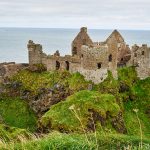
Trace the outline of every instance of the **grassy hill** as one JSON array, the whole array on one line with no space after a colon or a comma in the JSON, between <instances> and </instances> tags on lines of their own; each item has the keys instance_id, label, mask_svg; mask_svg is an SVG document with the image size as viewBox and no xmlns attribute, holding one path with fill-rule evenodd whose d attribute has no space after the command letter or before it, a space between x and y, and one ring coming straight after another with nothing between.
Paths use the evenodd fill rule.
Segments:
<instances>
[{"instance_id":1,"label":"grassy hill","mask_svg":"<svg viewBox=\"0 0 150 150\"><path fill-rule=\"evenodd\" d=\"M2 85L4 92L0 97L0 119L3 126L9 126L9 128L21 128L28 131L33 135L38 134L39 138L33 138L30 140L25 136L24 141L16 143L15 139L8 143L1 142L1 146L9 149L15 143L14 149L56 149L123 149L128 147L131 149L142 149L146 150L150 149L150 78L141 81L137 76L135 69L133 67L125 68L118 69L118 80L113 79L110 71L106 80L102 83L95 85L91 82L85 80L83 76L78 73L72 74L68 72L57 71L51 72L43 72L41 73L24 70L15 75L10 79L8 84ZM46 100L49 96L48 90L53 91L50 93L55 93L55 97L59 97L59 92L57 88L54 87L62 85L61 86L70 93L67 98L62 98L56 103L52 104L52 106L41 115L35 114L31 104L33 99L35 102L42 99L46 95ZM7 134L11 137L11 130L7 130ZM6 131L5 127L0 129L2 132ZM26 96L22 96L22 92ZM92 86L89 90L89 85Z\"/></svg>"}]
</instances>

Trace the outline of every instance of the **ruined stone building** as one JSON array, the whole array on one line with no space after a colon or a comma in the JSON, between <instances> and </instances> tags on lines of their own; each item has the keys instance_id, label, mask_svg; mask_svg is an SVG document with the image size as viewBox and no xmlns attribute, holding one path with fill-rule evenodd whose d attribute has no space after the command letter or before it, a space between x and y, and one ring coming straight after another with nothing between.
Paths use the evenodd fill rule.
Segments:
<instances>
[{"instance_id":1,"label":"ruined stone building","mask_svg":"<svg viewBox=\"0 0 150 150\"><path fill-rule=\"evenodd\" d=\"M80 30L80 31L73 41L71 45L71 49L72 55L70 55L60 56L60 55L59 51L57 51L52 55L47 55L43 52L42 47L40 44L35 44L31 39L28 43L29 61L29 65L37 64L41 64L41 63L45 65L48 71L53 70L67 70L71 72L72 73L76 72L80 72L83 76L84 75L87 80L91 80L95 83L98 83L103 81L107 76L108 70L111 71L114 77L117 78L117 68L122 66L131 65L135 65L137 66L137 70L139 73L139 77L143 78L150 75L148 69L150 66L149 58L150 54L150 48L148 48L145 44L141 47L135 46L133 46L131 50L124 40L120 33L116 30L115 29L112 33L105 41L101 42L93 42L91 38L89 36L87 32L87 28L83 26ZM140 75L141 69L143 74L141 74Z\"/></svg>"},{"instance_id":2,"label":"ruined stone building","mask_svg":"<svg viewBox=\"0 0 150 150\"><path fill-rule=\"evenodd\" d=\"M150 47L149 47L145 44L144 44L141 46L134 45L132 48L132 52L130 61L129 61L131 65L135 66L137 71L138 76L142 79L144 79L150 76Z\"/></svg>"}]
</instances>

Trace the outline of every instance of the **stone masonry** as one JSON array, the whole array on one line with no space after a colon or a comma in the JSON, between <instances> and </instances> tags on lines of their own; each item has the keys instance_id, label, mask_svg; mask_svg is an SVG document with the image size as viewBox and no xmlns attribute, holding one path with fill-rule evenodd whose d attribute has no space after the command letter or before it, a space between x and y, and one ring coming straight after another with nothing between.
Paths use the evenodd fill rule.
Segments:
<instances>
[{"instance_id":1,"label":"stone masonry","mask_svg":"<svg viewBox=\"0 0 150 150\"><path fill-rule=\"evenodd\" d=\"M131 64L136 67L137 72L138 76L142 79L144 79L150 76L150 47L149 47L145 44L144 43L141 47L136 45L135 44L132 48L132 53L130 63Z\"/></svg>"},{"instance_id":2,"label":"stone masonry","mask_svg":"<svg viewBox=\"0 0 150 150\"><path fill-rule=\"evenodd\" d=\"M102 82L107 76L108 70L112 72L114 78L117 78L117 68L120 67L128 65L129 66L136 66L136 67L139 77L144 78L150 75L150 48L148 48L145 44L141 47L134 45L130 51L129 45L126 44L123 38L120 33L116 30L115 29L112 33L105 41L101 42L93 42L89 36L87 32L87 28L83 26L80 30L80 31L73 41L71 45L72 50L71 48L72 55L70 55L60 56L60 55L59 51L57 51L52 55L47 55L43 52L42 47L40 44L36 44L32 41L30 40L27 45L28 49L29 57L29 65L37 64L41 64L41 63L45 65L48 71L55 70L67 70L71 72L72 73L79 72L83 75L84 75L87 80L92 80L95 84Z\"/></svg>"}]
</instances>

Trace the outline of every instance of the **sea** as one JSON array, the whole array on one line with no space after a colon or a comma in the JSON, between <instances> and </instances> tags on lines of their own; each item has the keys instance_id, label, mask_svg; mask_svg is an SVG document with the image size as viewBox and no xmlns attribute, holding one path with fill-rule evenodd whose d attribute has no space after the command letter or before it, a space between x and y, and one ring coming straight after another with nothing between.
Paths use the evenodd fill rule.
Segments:
<instances>
[{"instance_id":1,"label":"sea","mask_svg":"<svg viewBox=\"0 0 150 150\"><path fill-rule=\"evenodd\" d=\"M65 29L45 28L0 28L0 63L3 62L28 63L28 55L27 44L29 40L33 40L35 42L33 43L38 43L42 45L43 47L43 51L48 54L52 54L57 50L59 50L62 56L66 55L71 54L71 43L75 37L78 33L80 29ZM141 45L146 43L149 47L150 45L150 31L142 30L118 30L122 35L125 39L126 43L130 45L130 47L135 44ZM96 42L104 41L111 33L114 30L108 29L110 30L98 29L90 29L89 28L88 33L93 41Z\"/></svg>"}]
</instances>

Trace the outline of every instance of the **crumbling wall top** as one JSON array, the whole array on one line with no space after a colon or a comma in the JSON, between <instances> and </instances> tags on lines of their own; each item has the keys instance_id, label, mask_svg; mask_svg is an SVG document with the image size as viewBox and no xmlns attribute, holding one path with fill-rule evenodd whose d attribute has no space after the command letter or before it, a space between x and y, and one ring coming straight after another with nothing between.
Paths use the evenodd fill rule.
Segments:
<instances>
[{"instance_id":1,"label":"crumbling wall top","mask_svg":"<svg viewBox=\"0 0 150 150\"><path fill-rule=\"evenodd\" d=\"M80 31L82 32L86 32L87 34L87 27L81 27Z\"/></svg>"},{"instance_id":2,"label":"crumbling wall top","mask_svg":"<svg viewBox=\"0 0 150 150\"><path fill-rule=\"evenodd\" d=\"M121 43L124 42L124 39L120 33L115 29L107 39L106 38L106 43L110 41L109 40L113 38L114 39L115 37L115 41L116 39L117 43Z\"/></svg>"}]
</instances>

